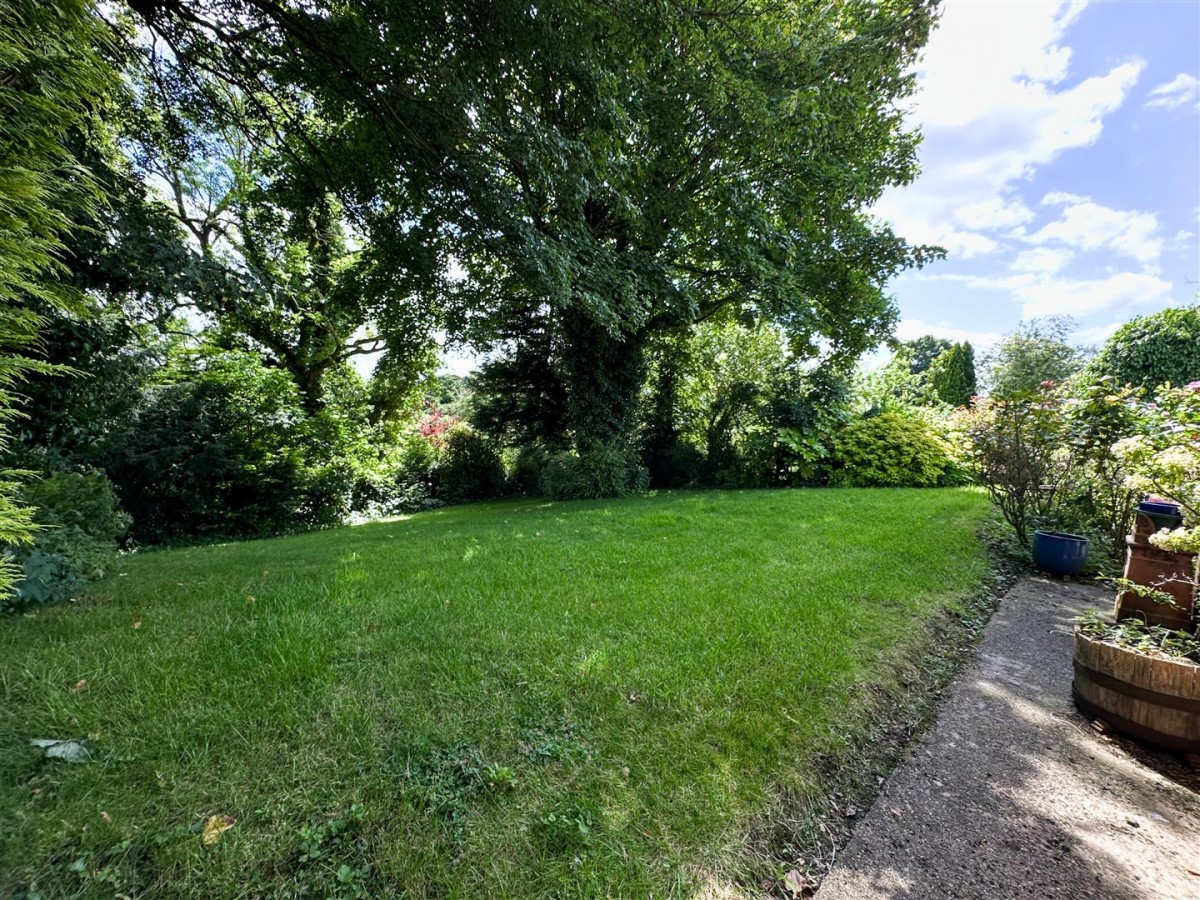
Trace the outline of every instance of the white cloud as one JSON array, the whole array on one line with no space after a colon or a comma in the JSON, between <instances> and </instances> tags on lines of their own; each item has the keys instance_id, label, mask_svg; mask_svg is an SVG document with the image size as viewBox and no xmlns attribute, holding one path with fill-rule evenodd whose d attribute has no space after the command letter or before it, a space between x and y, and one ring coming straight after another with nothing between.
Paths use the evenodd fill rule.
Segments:
<instances>
[{"instance_id":1,"label":"white cloud","mask_svg":"<svg viewBox=\"0 0 1200 900\"><path fill-rule=\"evenodd\" d=\"M955 327L947 323L931 324L919 319L905 318L898 323L896 330L896 338L906 341L912 340L924 335L929 335L957 342L968 341L976 351L992 346L1000 340L1003 335L993 331L978 331Z\"/></svg>"},{"instance_id":2,"label":"white cloud","mask_svg":"<svg viewBox=\"0 0 1200 900\"><path fill-rule=\"evenodd\" d=\"M1035 244L1058 244L1084 251L1107 250L1115 254L1129 257L1148 265L1157 261L1162 254L1164 241L1159 229L1157 218L1153 213L1117 210L1096 203L1089 198L1063 193L1050 193L1043 200L1044 205L1064 206L1062 217L1044 226L1025 240Z\"/></svg>"},{"instance_id":3,"label":"white cloud","mask_svg":"<svg viewBox=\"0 0 1200 900\"><path fill-rule=\"evenodd\" d=\"M1102 278L1076 279L1030 272L1018 272L1003 276L975 276L944 274L929 279L965 283L968 287L1007 292L1014 301L1021 304L1021 318L1025 320L1058 314L1080 318L1118 308L1123 309L1133 306L1144 306L1170 301L1173 289L1170 283L1149 273L1118 272Z\"/></svg>"},{"instance_id":4,"label":"white cloud","mask_svg":"<svg viewBox=\"0 0 1200 900\"><path fill-rule=\"evenodd\" d=\"M1116 308L1148 305L1168 300L1172 292L1172 284L1149 273L1120 272L1101 279L1076 279L1054 278L1038 280L1013 290L1015 298L1022 301L1022 319L1030 319L1053 314L1071 315L1078 318Z\"/></svg>"},{"instance_id":5,"label":"white cloud","mask_svg":"<svg viewBox=\"0 0 1200 900\"><path fill-rule=\"evenodd\" d=\"M1061 43L1067 28L1086 5L1082 3L949 2L926 50L913 117L921 125L925 138L921 151L923 173L913 185L884 194L875 212L893 222L898 233L914 241L941 243L954 256L969 258L998 250L1007 230L1028 223L1033 216L1014 191L1021 181L1068 150L1088 146L1098 140L1105 117L1122 105L1145 65L1140 60L1129 61L1060 89L1069 72L1072 51Z\"/></svg>"},{"instance_id":6,"label":"white cloud","mask_svg":"<svg viewBox=\"0 0 1200 900\"><path fill-rule=\"evenodd\" d=\"M1193 247L1196 238L1195 234L1186 230L1179 230L1167 243L1167 247L1171 252L1178 253L1185 253Z\"/></svg>"},{"instance_id":7,"label":"white cloud","mask_svg":"<svg viewBox=\"0 0 1200 900\"><path fill-rule=\"evenodd\" d=\"M1022 200L1018 199L1006 201L998 196L991 199L961 207L954 211L955 218L965 227L979 229L992 229L1013 227L1027 223L1033 219L1034 214Z\"/></svg>"},{"instance_id":8,"label":"white cloud","mask_svg":"<svg viewBox=\"0 0 1200 900\"><path fill-rule=\"evenodd\" d=\"M955 230L940 230L930 234L928 240L923 242L936 244L944 247L949 255L960 258L968 259L993 252L999 248L999 244L987 236L973 232L953 229Z\"/></svg>"},{"instance_id":9,"label":"white cloud","mask_svg":"<svg viewBox=\"0 0 1200 900\"><path fill-rule=\"evenodd\" d=\"M1159 85L1150 91L1150 98L1145 105L1149 107L1161 108L1171 110L1200 101L1200 79L1186 73L1180 73L1173 80Z\"/></svg>"},{"instance_id":10,"label":"white cloud","mask_svg":"<svg viewBox=\"0 0 1200 900\"><path fill-rule=\"evenodd\" d=\"M1086 346L1099 346L1103 344L1125 323L1121 320L1104 325L1094 326L1077 330L1072 336L1075 343Z\"/></svg>"},{"instance_id":11,"label":"white cloud","mask_svg":"<svg viewBox=\"0 0 1200 900\"><path fill-rule=\"evenodd\" d=\"M1060 271L1071 261L1074 255L1072 251L1039 247L1023 251L1017 255L1010 267L1012 271L1051 275Z\"/></svg>"}]
</instances>

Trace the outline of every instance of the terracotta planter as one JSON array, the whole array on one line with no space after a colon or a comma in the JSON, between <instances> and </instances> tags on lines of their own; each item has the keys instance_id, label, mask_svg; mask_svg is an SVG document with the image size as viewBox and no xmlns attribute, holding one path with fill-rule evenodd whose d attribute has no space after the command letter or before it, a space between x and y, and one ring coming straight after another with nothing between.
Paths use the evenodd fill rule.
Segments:
<instances>
[{"instance_id":1,"label":"terracotta planter","mask_svg":"<svg viewBox=\"0 0 1200 900\"><path fill-rule=\"evenodd\" d=\"M1177 752L1200 753L1200 666L1187 661L1153 657L1130 649L1096 641L1084 635L1077 628L1075 635L1075 673L1073 692L1076 704L1086 715L1102 719L1118 730L1160 747Z\"/></svg>"},{"instance_id":2,"label":"terracotta planter","mask_svg":"<svg viewBox=\"0 0 1200 900\"><path fill-rule=\"evenodd\" d=\"M1117 595L1115 614L1118 620L1133 617L1146 620L1148 624L1189 631L1193 628L1196 583L1195 554L1162 550L1148 543L1145 537L1136 534L1127 537L1127 555L1124 576L1127 580L1160 590L1172 596L1177 606L1172 607L1127 591Z\"/></svg>"}]
</instances>

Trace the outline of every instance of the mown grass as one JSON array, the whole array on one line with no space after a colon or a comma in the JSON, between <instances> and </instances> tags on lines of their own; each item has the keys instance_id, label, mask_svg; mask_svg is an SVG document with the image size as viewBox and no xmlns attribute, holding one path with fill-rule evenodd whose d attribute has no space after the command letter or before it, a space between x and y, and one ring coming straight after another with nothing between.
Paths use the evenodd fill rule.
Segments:
<instances>
[{"instance_id":1,"label":"mown grass","mask_svg":"<svg viewBox=\"0 0 1200 900\"><path fill-rule=\"evenodd\" d=\"M746 853L753 824L785 796L793 803L821 789L820 765L864 734L896 659L920 645L931 617L979 588L988 566L974 533L986 514L986 500L971 490L812 490L804 491L676 493L595 503L512 502L446 509L399 520L281 539L135 555L80 603L0 621L0 896L25 890L40 896L409 896L413 897L688 896L761 884L763 862ZM73 765L41 759L28 739L89 737L94 760ZM204 847L198 830L211 815L237 819L214 847Z\"/></svg>"}]
</instances>

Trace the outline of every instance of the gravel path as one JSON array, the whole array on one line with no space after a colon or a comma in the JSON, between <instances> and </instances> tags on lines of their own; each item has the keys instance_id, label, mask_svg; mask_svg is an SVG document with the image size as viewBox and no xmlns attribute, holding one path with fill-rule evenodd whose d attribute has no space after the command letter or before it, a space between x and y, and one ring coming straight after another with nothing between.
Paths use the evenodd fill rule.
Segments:
<instances>
[{"instance_id":1,"label":"gravel path","mask_svg":"<svg viewBox=\"0 0 1200 900\"><path fill-rule=\"evenodd\" d=\"M953 684L930 731L892 775L819 891L816 900L849 900L1053 898L1200 900L1200 865L1200 772L1177 757L1156 754L1098 728L1075 711L1070 694L1072 667L1071 619L1083 609L1110 605L1112 595L1093 588L1028 578L1016 584L986 629L977 660Z\"/></svg>"}]
</instances>

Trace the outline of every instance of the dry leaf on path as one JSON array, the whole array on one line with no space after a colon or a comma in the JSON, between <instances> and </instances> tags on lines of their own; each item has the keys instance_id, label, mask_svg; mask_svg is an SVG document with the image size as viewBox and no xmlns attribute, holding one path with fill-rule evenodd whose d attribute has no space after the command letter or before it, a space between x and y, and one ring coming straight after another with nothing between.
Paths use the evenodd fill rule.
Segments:
<instances>
[{"instance_id":1,"label":"dry leaf on path","mask_svg":"<svg viewBox=\"0 0 1200 900\"><path fill-rule=\"evenodd\" d=\"M783 880L783 885L788 892L794 896L801 896L805 891L808 885L805 875L797 870L793 869L786 874Z\"/></svg>"},{"instance_id":2,"label":"dry leaf on path","mask_svg":"<svg viewBox=\"0 0 1200 900\"><path fill-rule=\"evenodd\" d=\"M214 816L208 818L204 825L201 836L202 844L207 847L213 846L219 842L223 833L231 828L237 822L234 818L227 816Z\"/></svg>"}]
</instances>

